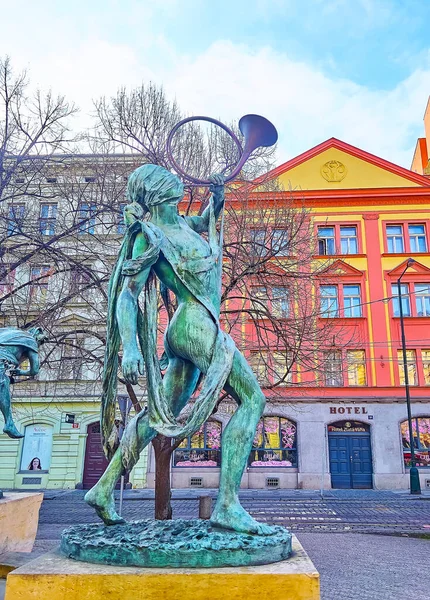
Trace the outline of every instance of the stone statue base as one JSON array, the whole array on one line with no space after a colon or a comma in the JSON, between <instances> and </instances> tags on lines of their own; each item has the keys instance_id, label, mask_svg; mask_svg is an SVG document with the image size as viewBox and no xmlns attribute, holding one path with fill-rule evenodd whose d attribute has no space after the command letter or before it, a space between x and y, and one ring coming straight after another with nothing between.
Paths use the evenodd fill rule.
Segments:
<instances>
[{"instance_id":1,"label":"stone statue base","mask_svg":"<svg viewBox=\"0 0 430 600\"><path fill-rule=\"evenodd\" d=\"M283 527L276 527L276 534L268 536L250 535L212 527L209 521L195 519L167 521L144 520L112 526L105 526L101 524L79 525L66 529L63 533L61 543L61 551L70 558L85 562L123 566L154 567L205 568L259 565L273 563L287 559L291 553L291 534Z\"/></svg>"},{"instance_id":2,"label":"stone statue base","mask_svg":"<svg viewBox=\"0 0 430 600\"><path fill-rule=\"evenodd\" d=\"M71 560L56 552L46 554L11 572L7 577L6 600L104 600L111 599L132 600L207 600L211 598L218 600L320 600L319 574L297 539L293 535L293 553L288 560L272 564L237 568L231 567L208 569L152 569L91 564Z\"/></svg>"},{"instance_id":3,"label":"stone statue base","mask_svg":"<svg viewBox=\"0 0 430 600\"><path fill-rule=\"evenodd\" d=\"M38 526L39 511L43 498L43 493L20 493L6 492L0 500L0 554L8 552L31 552L34 544Z\"/></svg>"}]
</instances>

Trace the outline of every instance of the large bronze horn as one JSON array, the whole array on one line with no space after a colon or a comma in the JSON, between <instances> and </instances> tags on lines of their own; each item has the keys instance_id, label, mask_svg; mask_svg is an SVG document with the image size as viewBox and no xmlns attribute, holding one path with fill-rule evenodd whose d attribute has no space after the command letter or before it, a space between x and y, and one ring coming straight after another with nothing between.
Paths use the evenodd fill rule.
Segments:
<instances>
[{"instance_id":1,"label":"large bronze horn","mask_svg":"<svg viewBox=\"0 0 430 600\"><path fill-rule=\"evenodd\" d=\"M234 169L225 179L226 182L230 181L237 177L249 157L256 148L261 147L269 147L275 144L278 138L277 130L271 122L262 116L253 114L249 114L242 117L239 122L239 128L244 137L244 148L241 144L234 132L221 122L213 118L202 116L189 117L178 122L172 129L168 137L166 147L168 157L171 164L178 174L180 174L188 185L199 186L206 186L212 183L208 180L200 180L186 173L178 163L174 160L171 147L173 137L178 129L183 125L189 122L200 120L212 123L222 128L225 132L231 136L237 147L240 154L240 159Z\"/></svg>"}]
</instances>

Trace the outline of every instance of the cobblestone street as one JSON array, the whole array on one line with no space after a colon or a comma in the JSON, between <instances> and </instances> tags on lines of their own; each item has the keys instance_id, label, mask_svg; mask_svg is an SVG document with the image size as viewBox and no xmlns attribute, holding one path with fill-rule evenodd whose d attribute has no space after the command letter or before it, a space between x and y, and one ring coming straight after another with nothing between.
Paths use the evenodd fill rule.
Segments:
<instances>
[{"instance_id":1,"label":"cobblestone street","mask_svg":"<svg viewBox=\"0 0 430 600\"><path fill-rule=\"evenodd\" d=\"M403 493L368 491L348 491L332 490L325 493L323 498L316 492L288 490L270 491L245 490L240 493L242 504L253 516L259 520L284 526L295 532L322 532L399 533L430 533L430 496L416 497ZM65 526L72 524L96 521L95 513L83 502L84 492L79 490L68 492L46 492L40 515L38 539L57 539ZM128 520L152 518L154 513L153 490L131 490L125 492L123 515ZM174 518L196 518L198 514L198 495L207 495L216 496L216 490L176 490L173 495L173 510Z\"/></svg>"},{"instance_id":2,"label":"cobblestone street","mask_svg":"<svg viewBox=\"0 0 430 600\"><path fill-rule=\"evenodd\" d=\"M407 597L422 600L430 598L430 575L426 567L428 554L430 550L430 540L377 535L318 533L297 533L298 537L320 574L321 582L321 600L402 600Z\"/></svg>"},{"instance_id":3,"label":"cobblestone street","mask_svg":"<svg viewBox=\"0 0 430 600\"><path fill-rule=\"evenodd\" d=\"M430 539L415 539L407 536L412 533L430 533L430 496L414 497L402 493L367 491L329 491L322 500L318 492L296 491L265 491L247 490L240 493L242 503L257 519L286 526L297 535L321 574L322 600L382 600L401 599L407 596L423 599L430 598L430 577L427 566L430 549ZM94 513L83 501L84 491L52 492L47 491L42 507L35 549L35 555L57 547L61 531L70 524L96 521ZM132 490L125 493L123 514L127 520L152 518L154 506L151 490ZM175 518L193 518L198 516L198 495L208 494L215 496L215 490L178 490L174 492L173 509ZM397 535L373 535L377 533Z\"/></svg>"}]
</instances>

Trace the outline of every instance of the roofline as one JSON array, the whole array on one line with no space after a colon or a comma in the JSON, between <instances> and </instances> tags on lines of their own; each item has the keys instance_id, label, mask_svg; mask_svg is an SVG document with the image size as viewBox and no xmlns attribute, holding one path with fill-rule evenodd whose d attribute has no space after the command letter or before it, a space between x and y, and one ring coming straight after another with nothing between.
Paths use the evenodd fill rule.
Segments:
<instances>
[{"instance_id":1,"label":"roofline","mask_svg":"<svg viewBox=\"0 0 430 600\"><path fill-rule=\"evenodd\" d=\"M254 187L262 183L266 180L275 178L330 148L334 147L377 166L416 183L429 187L430 183L427 177L413 172L405 168L367 152L334 137L332 137L284 163L275 168L264 175L257 178L253 183L249 184L249 187Z\"/></svg>"},{"instance_id":2,"label":"roofline","mask_svg":"<svg viewBox=\"0 0 430 600\"><path fill-rule=\"evenodd\" d=\"M402 267L404 267L409 260L407 257L405 260L392 269L386 272L387 275L391 275L396 274L396 271L402 271ZM418 267L427 272L430 272L430 268L428 267L424 264L417 260L416 259L414 265L418 265ZM409 272L409 276L410 275L414 273Z\"/></svg>"},{"instance_id":3,"label":"roofline","mask_svg":"<svg viewBox=\"0 0 430 600\"><path fill-rule=\"evenodd\" d=\"M329 265L318 274L318 276L327 276L330 272L335 270L336 265L340 264L345 265L346 269L349 272L343 275L346 276L353 274L359 276L363 276L365 272L349 264L342 258L336 258L334 262ZM337 276L343 276L342 274Z\"/></svg>"},{"instance_id":4,"label":"roofline","mask_svg":"<svg viewBox=\"0 0 430 600\"><path fill-rule=\"evenodd\" d=\"M287 195L297 197L321 199L340 198L338 199L361 198L363 199L375 197L385 198L404 197L426 197L430 196L430 180L427 180L427 188L421 187L401 187L355 188L327 189L329 188L313 189L300 189L272 191L258 191L252 192L254 197L268 198L269 199L281 198Z\"/></svg>"},{"instance_id":5,"label":"roofline","mask_svg":"<svg viewBox=\"0 0 430 600\"><path fill-rule=\"evenodd\" d=\"M90 153L86 154L61 154L39 155L6 155L4 159L15 159L20 158L23 160L47 160L60 159L83 158L119 158L117 157L126 158L132 158L143 157L143 155L136 153Z\"/></svg>"}]
</instances>

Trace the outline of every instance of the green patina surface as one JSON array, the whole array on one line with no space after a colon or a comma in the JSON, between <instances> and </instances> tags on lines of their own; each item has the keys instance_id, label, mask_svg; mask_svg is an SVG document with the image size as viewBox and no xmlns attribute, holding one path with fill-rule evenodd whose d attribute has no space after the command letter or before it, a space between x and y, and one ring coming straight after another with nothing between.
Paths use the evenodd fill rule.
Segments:
<instances>
[{"instance_id":1,"label":"green patina surface","mask_svg":"<svg viewBox=\"0 0 430 600\"><path fill-rule=\"evenodd\" d=\"M11 392L10 387L13 382L13 376L35 376L40 370L38 351L39 345L45 341L46 335L41 328L37 327L24 331L16 328L8 327L6 328L0 328L0 411L4 419L4 424L3 431L10 439L19 439L24 437L17 428L13 419L11 404ZM25 360L29 360L29 369L20 369L18 365ZM3 496L0 489L0 498Z\"/></svg>"},{"instance_id":2,"label":"green patina surface","mask_svg":"<svg viewBox=\"0 0 430 600\"><path fill-rule=\"evenodd\" d=\"M291 534L281 527L275 527L273 535L267 536L250 535L212 527L208 521L196 520L154 521L144 520L108 527L98 524L82 525L69 528L62 534L61 551L69 557L80 561L123 566L153 567L210 568L225 566L247 566L272 563L287 559L291 553Z\"/></svg>"},{"instance_id":3,"label":"green patina surface","mask_svg":"<svg viewBox=\"0 0 430 600\"><path fill-rule=\"evenodd\" d=\"M222 439L222 458L219 495L211 518L212 526L241 534L253 534L255 547L264 547L274 541L279 531L252 518L241 505L238 498L238 490L251 448L257 424L264 410L265 397L252 370L230 336L221 329L219 320L221 293L222 259L222 220L219 234L215 225L224 208L224 178L220 175L212 176L210 203L201 216L183 217L178 214L178 204L183 196L183 185L177 177L159 166L145 165L133 171L128 181L127 192L129 203L125 210L126 232L110 281L107 328L107 341L104 368L101 425L104 447L111 461L101 479L86 495L86 501L93 506L106 525L114 526L125 521L116 513L113 493L116 483L124 468L131 469L136 463L140 454L158 432L171 437L184 437L192 434L209 418L223 389L237 401L238 407L225 430ZM118 354L122 343L123 353L121 368L125 380L134 386L140 376L146 371L148 407L128 423L119 447L115 449L115 404L117 393ZM161 361L157 355L157 279L165 305L169 303L172 294L175 299L164 340L165 350ZM191 411L185 422L180 419L181 412L195 392L201 375L203 379ZM198 551L195 566L204 565L204 552ZM101 561L107 546L100 544L97 563Z\"/></svg>"},{"instance_id":4,"label":"green patina surface","mask_svg":"<svg viewBox=\"0 0 430 600\"><path fill-rule=\"evenodd\" d=\"M35 376L39 371L39 362L38 351L39 345L45 341L46 337L45 333L39 328L33 328L28 331L24 331L16 328L9 327L7 328L0 328L0 412L2 413L5 423L3 431L9 437L13 439L18 439L24 436L18 431L14 422L11 410L11 399L10 386L13 381L13 376ZM29 359L29 369L19 369L20 362Z\"/></svg>"}]
</instances>

